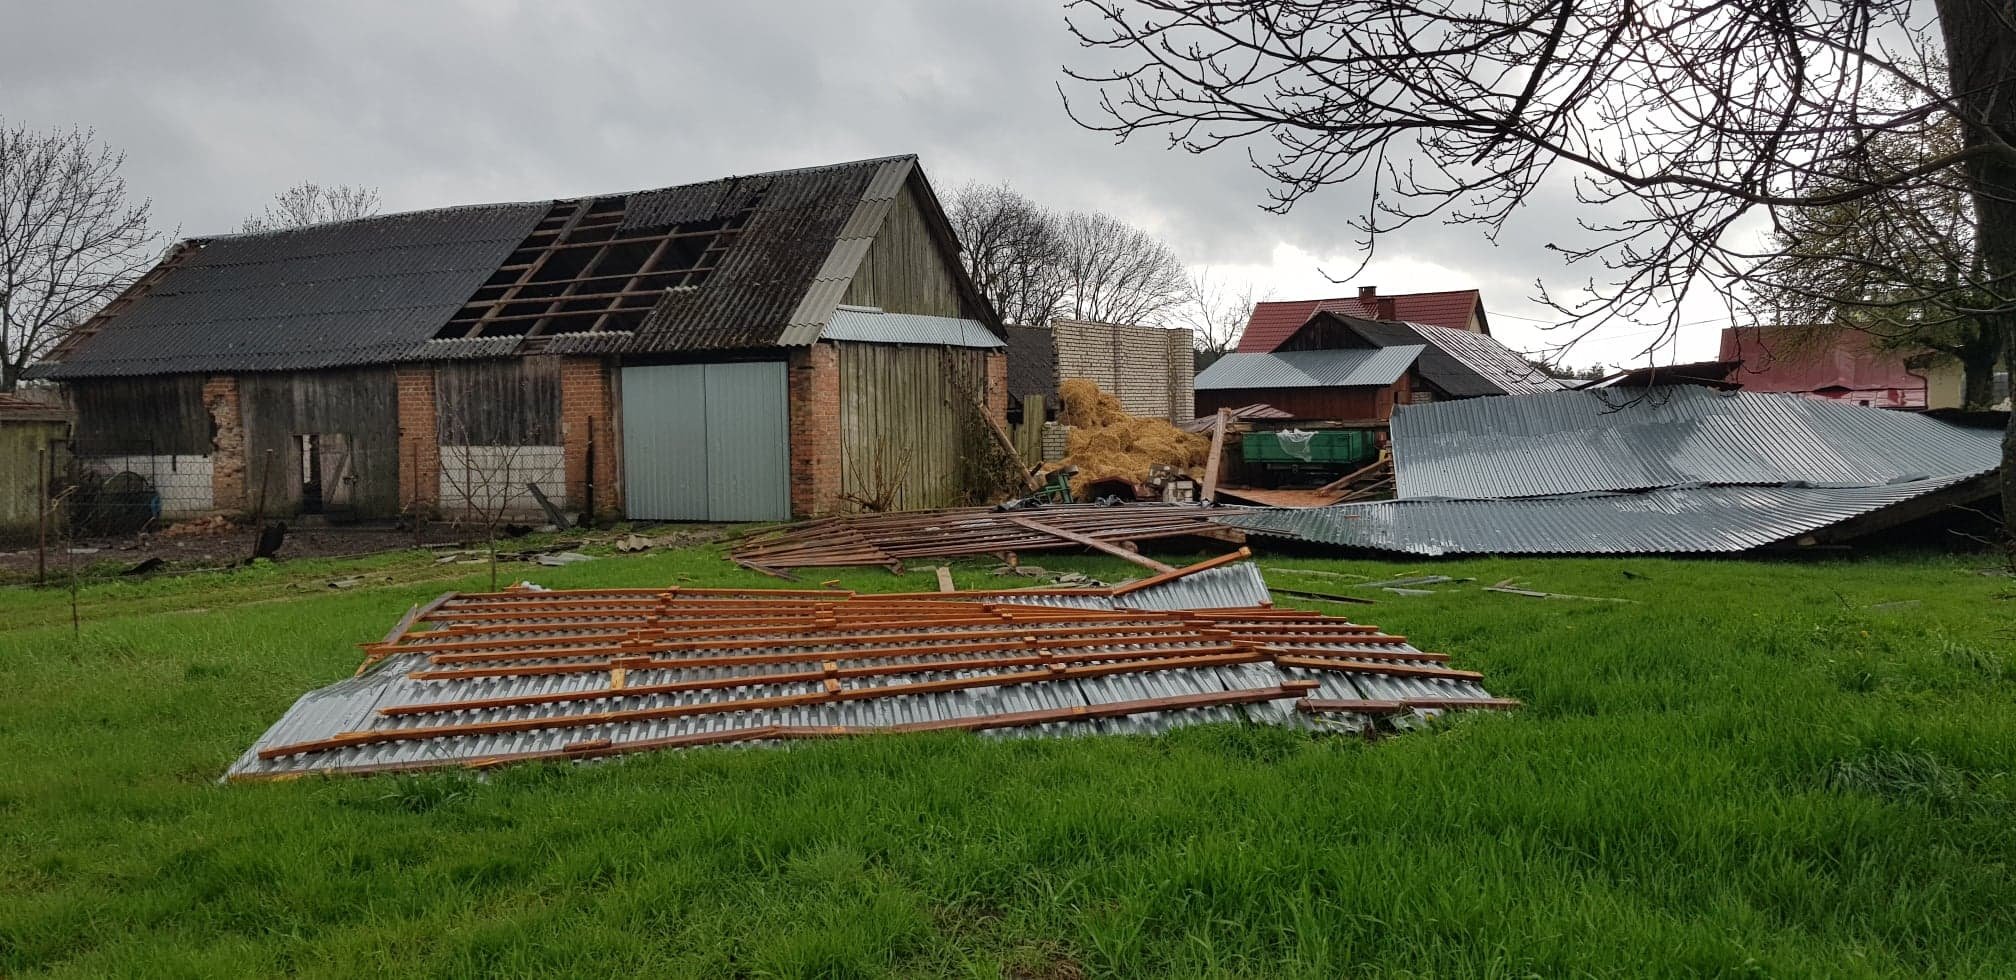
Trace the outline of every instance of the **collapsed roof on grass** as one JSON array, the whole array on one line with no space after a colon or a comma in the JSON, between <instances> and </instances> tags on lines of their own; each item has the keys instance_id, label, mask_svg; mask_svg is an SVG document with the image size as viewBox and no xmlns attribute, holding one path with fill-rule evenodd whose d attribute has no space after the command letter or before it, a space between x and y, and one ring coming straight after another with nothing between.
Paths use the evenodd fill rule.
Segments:
<instances>
[{"instance_id":1,"label":"collapsed roof on grass","mask_svg":"<svg viewBox=\"0 0 2016 980\"><path fill-rule=\"evenodd\" d=\"M228 779L255 779L444 767L484 767L522 760L581 760L650 750L730 743L766 744L876 732L959 730L1047 735L1154 732L1189 724L1227 720L1358 732L1459 708L1513 707L1483 690L1480 676L1366 624L1273 607L1255 565L1216 561L1113 588L883 594L814 590L665 589L530 591L445 596L394 628L359 675L305 695L230 768Z\"/></svg>"},{"instance_id":2,"label":"collapsed roof on grass","mask_svg":"<svg viewBox=\"0 0 2016 980\"><path fill-rule=\"evenodd\" d=\"M1591 554L1736 552L1777 545L1837 545L1994 496L2001 434L1917 415L1786 395L1720 391L1690 386L1575 391L1409 407L1396 413L1391 427L1398 500L1295 511L1248 511L1218 519L1250 533L1354 549L1427 555L1508 553Z\"/></svg>"}]
</instances>

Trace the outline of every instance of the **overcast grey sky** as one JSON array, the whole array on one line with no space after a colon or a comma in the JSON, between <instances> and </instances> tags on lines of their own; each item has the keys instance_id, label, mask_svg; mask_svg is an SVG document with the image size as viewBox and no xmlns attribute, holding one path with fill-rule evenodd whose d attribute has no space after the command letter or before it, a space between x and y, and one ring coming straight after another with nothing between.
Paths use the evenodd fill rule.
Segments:
<instances>
[{"instance_id":1,"label":"overcast grey sky","mask_svg":"<svg viewBox=\"0 0 2016 980\"><path fill-rule=\"evenodd\" d=\"M10 1L0 44L0 116L42 128L85 126L126 153L131 192L152 199L158 227L187 236L232 231L280 190L303 180L376 186L388 210L638 189L774 169L915 151L941 194L969 180L1004 181L1051 207L1103 209L1162 234L1187 261L1290 299L1349 294L1361 283L1389 292L1480 287L1501 339L1528 350L1550 342L1531 320L1548 314L1529 300L1536 275L1568 286L1588 273L1566 274L1539 249L1566 213L1535 206L1502 245L1492 246L1474 228L1423 226L1381 241L1375 265L1346 285L1325 280L1356 265L1357 246L1344 224L1363 200L1336 188L1279 217L1260 209L1268 186L1235 151L1198 156L1139 142L1122 147L1069 121L1059 102L1060 67L1084 57L1064 28L1062 4L1045 0L853 0L849 2L639 3L588 2L102 3ZM1621 326L1576 349L1570 363L1630 358L1652 335ZM1680 359L1713 356L1715 324L1683 330Z\"/></svg>"}]
</instances>

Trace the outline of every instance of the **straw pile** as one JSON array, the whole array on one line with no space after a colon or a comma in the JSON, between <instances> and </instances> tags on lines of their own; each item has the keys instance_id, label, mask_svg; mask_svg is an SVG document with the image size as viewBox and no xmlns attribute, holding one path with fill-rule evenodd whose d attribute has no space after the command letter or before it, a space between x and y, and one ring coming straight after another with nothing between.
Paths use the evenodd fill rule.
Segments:
<instances>
[{"instance_id":1,"label":"straw pile","mask_svg":"<svg viewBox=\"0 0 2016 980\"><path fill-rule=\"evenodd\" d=\"M1063 406L1059 420L1069 428L1066 442L1067 456L1056 466L1078 468L1071 484L1073 495L1083 500L1092 485L1103 480L1122 479L1138 485L1146 482L1156 464L1170 465L1199 478L1211 444L1207 438L1179 429L1165 420L1134 417L1123 409L1118 399L1087 379L1064 380L1057 391Z\"/></svg>"}]
</instances>

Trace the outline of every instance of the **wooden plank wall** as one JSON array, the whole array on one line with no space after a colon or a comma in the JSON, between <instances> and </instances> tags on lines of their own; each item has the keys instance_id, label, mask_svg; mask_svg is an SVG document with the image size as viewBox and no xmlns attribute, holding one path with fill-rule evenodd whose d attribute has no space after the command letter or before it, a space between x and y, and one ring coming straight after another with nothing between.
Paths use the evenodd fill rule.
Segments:
<instances>
[{"instance_id":1,"label":"wooden plank wall","mask_svg":"<svg viewBox=\"0 0 2016 980\"><path fill-rule=\"evenodd\" d=\"M397 392L391 367L239 376L240 404L246 432L246 489L248 504L256 506L264 479L267 514L290 513L299 508L302 472L298 436L304 433L343 434L349 437L352 453L351 471L356 478L352 499L358 517L389 517L399 514Z\"/></svg>"},{"instance_id":2,"label":"wooden plank wall","mask_svg":"<svg viewBox=\"0 0 2016 980\"><path fill-rule=\"evenodd\" d=\"M212 451L212 424L202 400L203 375L78 380L64 385L66 395L78 418L75 430L76 451L83 455L157 454L162 455L209 455Z\"/></svg>"},{"instance_id":3,"label":"wooden plank wall","mask_svg":"<svg viewBox=\"0 0 2016 980\"><path fill-rule=\"evenodd\" d=\"M475 446L561 446L559 358L551 356L530 356L495 360L443 363L436 368L437 425L440 445Z\"/></svg>"},{"instance_id":4,"label":"wooden plank wall","mask_svg":"<svg viewBox=\"0 0 2016 980\"><path fill-rule=\"evenodd\" d=\"M953 270L924 220L913 179L896 198L841 302L845 304L880 307L884 311L943 316L976 316L978 312L964 307Z\"/></svg>"},{"instance_id":5,"label":"wooden plank wall","mask_svg":"<svg viewBox=\"0 0 2016 980\"><path fill-rule=\"evenodd\" d=\"M954 374L971 379L984 378L984 350L854 343L839 343L842 494L873 499L881 487L893 488L892 510L951 506L963 502L964 410Z\"/></svg>"}]
</instances>

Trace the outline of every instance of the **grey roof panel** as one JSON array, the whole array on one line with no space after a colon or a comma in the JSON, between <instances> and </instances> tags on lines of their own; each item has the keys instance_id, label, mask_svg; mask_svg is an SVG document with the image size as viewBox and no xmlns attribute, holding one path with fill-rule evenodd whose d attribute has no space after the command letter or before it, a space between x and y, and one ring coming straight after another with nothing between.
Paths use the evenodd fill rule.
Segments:
<instances>
[{"instance_id":1,"label":"grey roof panel","mask_svg":"<svg viewBox=\"0 0 2016 980\"><path fill-rule=\"evenodd\" d=\"M1388 347L1225 354L1196 376L1194 386L1198 391L1227 389L1386 386L1400 379L1425 349L1420 344Z\"/></svg>"},{"instance_id":2,"label":"grey roof panel","mask_svg":"<svg viewBox=\"0 0 2016 980\"><path fill-rule=\"evenodd\" d=\"M1256 509L1220 517L1217 521L1256 534L1352 549L1426 555L1485 554L1610 554L1739 552L1792 539L1960 484L1974 477L1956 475L1906 483L1868 487L1760 486L1668 487L1637 493L1598 493L1511 499L1416 499L1300 509Z\"/></svg>"},{"instance_id":3,"label":"grey roof panel","mask_svg":"<svg viewBox=\"0 0 2016 980\"><path fill-rule=\"evenodd\" d=\"M1715 391L1695 385L1649 389L1602 389L1406 406L1395 410L1391 428L1398 496L1465 498L1521 497L1692 484L1769 484L1796 483L1871 485L1986 472L1999 464L1999 435L1921 416L1790 395Z\"/></svg>"},{"instance_id":4,"label":"grey roof panel","mask_svg":"<svg viewBox=\"0 0 2016 980\"><path fill-rule=\"evenodd\" d=\"M952 317L890 313L868 308L839 306L819 336L821 340L898 344L914 344L996 349L1006 345L977 320Z\"/></svg>"},{"instance_id":5,"label":"grey roof panel","mask_svg":"<svg viewBox=\"0 0 2016 980\"><path fill-rule=\"evenodd\" d=\"M394 361L430 338L519 244L549 208L547 201L404 213L282 231L198 240L194 251L171 265L149 292L56 362L43 362L34 373L47 378L107 377L222 370L312 369Z\"/></svg>"}]
</instances>

